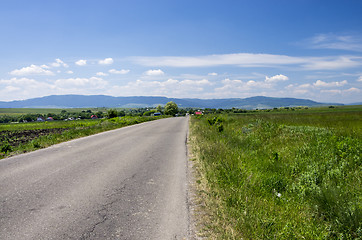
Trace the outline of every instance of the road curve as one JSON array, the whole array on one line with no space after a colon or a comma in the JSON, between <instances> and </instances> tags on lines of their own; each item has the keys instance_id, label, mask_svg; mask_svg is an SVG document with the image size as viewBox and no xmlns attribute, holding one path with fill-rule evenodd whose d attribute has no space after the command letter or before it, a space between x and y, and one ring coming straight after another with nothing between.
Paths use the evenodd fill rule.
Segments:
<instances>
[{"instance_id":1,"label":"road curve","mask_svg":"<svg viewBox=\"0 0 362 240\"><path fill-rule=\"evenodd\" d=\"M189 239L189 221L187 197L187 152L186 143L188 127L188 118L181 117L158 120L127 127L59 144L48 148L2 160L0 160L0 239L106 239Z\"/></svg>"}]
</instances>

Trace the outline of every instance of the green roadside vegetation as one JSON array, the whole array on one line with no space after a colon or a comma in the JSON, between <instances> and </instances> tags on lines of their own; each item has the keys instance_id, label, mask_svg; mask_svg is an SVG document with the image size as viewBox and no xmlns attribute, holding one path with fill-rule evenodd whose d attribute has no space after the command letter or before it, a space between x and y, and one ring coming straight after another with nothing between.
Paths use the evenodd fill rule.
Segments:
<instances>
[{"instance_id":1,"label":"green roadside vegetation","mask_svg":"<svg viewBox=\"0 0 362 240\"><path fill-rule=\"evenodd\" d=\"M362 134L362 106L339 107L280 109L246 111L237 109L204 111L204 115L190 117L190 142L195 175L198 207L196 211L199 234L208 239L362 239L362 161L361 156Z\"/></svg>"},{"instance_id":2,"label":"green roadside vegetation","mask_svg":"<svg viewBox=\"0 0 362 240\"><path fill-rule=\"evenodd\" d=\"M101 132L123 127L126 126L167 117L169 116L148 117L140 116L127 116L123 117L118 117L107 119L86 120L68 121L55 121L37 122L0 124L0 159L18 154L27 152L50 146L55 144L73 139L91 135Z\"/></svg>"},{"instance_id":3,"label":"green roadside vegetation","mask_svg":"<svg viewBox=\"0 0 362 240\"><path fill-rule=\"evenodd\" d=\"M65 109L45 108L0 108L0 123L23 122L27 122L36 121L39 116L45 119L51 116L54 120L77 119L91 119L91 117L95 115L99 118L107 117L111 110L112 114L119 117L128 116L150 116L157 112L167 115L175 115L176 113L180 116L184 116L187 112L191 112L194 110L191 108L178 108L177 105L172 102L170 102L163 106L143 108L115 108L111 109L107 108L69 108Z\"/></svg>"},{"instance_id":4,"label":"green roadside vegetation","mask_svg":"<svg viewBox=\"0 0 362 240\"><path fill-rule=\"evenodd\" d=\"M0 159L21 153L23 153L50 146L54 144L81 137L87 136L101 132L139 123L177 115L182 116L193 109L179 109L175 103L169 102L164 107L160 105L155 108L151 107L147 108L112 108L114 109L102 108L72 109L45 109L41 108L37 109L29 108L0 108Z\"/></svg>"}]
</instances>

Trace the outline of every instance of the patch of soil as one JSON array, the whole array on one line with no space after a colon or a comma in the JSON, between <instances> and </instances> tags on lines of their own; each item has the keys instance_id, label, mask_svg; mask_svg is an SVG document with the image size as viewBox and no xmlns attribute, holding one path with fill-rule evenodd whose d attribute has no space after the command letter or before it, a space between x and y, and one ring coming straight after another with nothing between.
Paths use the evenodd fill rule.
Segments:
<instances>
[{"instance_id":1,"label":"patch of soil","mask_svg":"<svg viewBox=\"0 0 362 240\"><path fill-rule=\"evenodd\" d=\"M6 142L13 147L29 142L41 136L43 136L53 134L59 134L69 129L70 128L54 128L52 129L43 129L25 130L7 131L9 130L1 131L0 132L0 143Z\"/></svg>"}]
</instances>

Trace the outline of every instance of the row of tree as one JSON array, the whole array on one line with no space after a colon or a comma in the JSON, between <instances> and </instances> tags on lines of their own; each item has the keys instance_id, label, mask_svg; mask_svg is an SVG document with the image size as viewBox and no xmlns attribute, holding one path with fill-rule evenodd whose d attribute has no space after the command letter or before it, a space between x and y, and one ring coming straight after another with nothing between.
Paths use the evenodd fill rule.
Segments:
<instances>
[{"instance_id":1,"label":"row of tree","mask_svg":"<svg viewBox=\"0 0 362 240\"><path fill-rule=\"evenodd\" d=\"M194 110L190 108L186 109L179 109L176 103L170 102L163 106L160 105L155 108L140 108L118 109L102 109L94 112L90 109L77 112L63 110L59 113L35 114L13 115L4 115L0 116L0 123L19 122L29 122L36 121L40 117L46 119L50 117L55 120L76 119L90 119L95 116L98 118L110 118L128 116L150 116L156 113L159 113L165 115L170 115L174 116L177 114L181 116L189 112L190 114Z\"/></svg>"},{"instance_id":2,"label":"row of tree","mask_svg":"<svg viewBox=\"0 0 362 240\"><path fill-rule=\"evenodd\" d=\"M173 102L168 102L164 107L160 105L155 108L150 107L148 108L143 108L115 109L104 109L94 112L91 110L85 110L78 112L69 111L63 110L58 114L55 113L41 114L9 115L4 115L0 116L0 123L19 122L27 122L36 121L40 117L46 119L51 116L54 120L77 119L91 119L91 117L95 115L98 118L110 118L128 116L149 116L153 115L157 113L165 115L178 116L184 116L188 113L193 114L200 109L190 108L178 108L177 104ZM230 109L222 109L206 108L202 110L203 114L207 114L234 113L245 113L265 111L292 111L302 109L307 109L307 107L301 107L291 108L286 107L282 108L278 108L262 110L247 110L234 108Z\"/></svg>"}]
</instances>

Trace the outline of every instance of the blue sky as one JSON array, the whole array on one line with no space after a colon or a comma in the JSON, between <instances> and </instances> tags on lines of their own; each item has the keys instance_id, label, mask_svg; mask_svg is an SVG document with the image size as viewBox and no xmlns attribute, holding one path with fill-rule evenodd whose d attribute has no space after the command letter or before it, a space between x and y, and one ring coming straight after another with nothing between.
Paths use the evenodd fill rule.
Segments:
<instances>
[{"instance_id":1,"label":"blue sky","mask_svg":"<svg viewBox=\"0 0 362 240\"><path fill-rule=\"evenodd\" d=\"M343 103L362 102L362 0L339 1L297 0L232 1L192 0L175 1L146 0L62 1L39 1L1 0L0 8L0 101L18 100L57 94L102 94L116 96L162 96L184 98L242 98L254 96L291 97L310 99L323 102L336 102Z\"/></svg>"}]
</instances>

